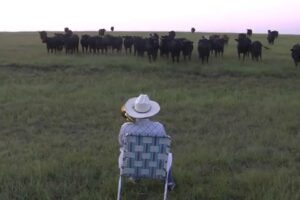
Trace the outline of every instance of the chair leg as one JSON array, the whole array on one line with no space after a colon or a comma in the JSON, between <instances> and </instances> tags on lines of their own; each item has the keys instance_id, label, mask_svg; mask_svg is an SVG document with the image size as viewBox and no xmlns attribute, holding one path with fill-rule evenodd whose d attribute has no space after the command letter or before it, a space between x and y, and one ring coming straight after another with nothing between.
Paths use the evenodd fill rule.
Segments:
<instances>
[{"instance_id":1,"label":"chair leg","mask_svg":"<svg viewBox=\"0 0 300 200\"><path fill-rule=\"evenodd\" d=\"M165 180L164 193L164 200L167 200L168 184L168 176L169 172L167 170L167 175Z\"/></svg>"},{"instance_id":2,"label":"chair leg","mask_svg":"<svg viewBox=\"0 0 300 200\"><path fill-rule=\"evenodd\" d=\"M170 153L168 154L167 167L167 171L169 171L172 165L172 162L173 158L172 153Z\"/></svg>"},{"instance_id":3,"label":"chair leg","mask_svg":"<svg viewBox=\"0 0 300 200\"><path fill-rule=\"evenodd\" d=\"M167 200L168 186L168 182L169 172L171 168L172 164L173 156L172 158L172 153L170 153L168 154L167 169L167 173L165 181L164 194L164 200Z\"/></svg>"},{"instance_id":4,"label":"chair leg","mask_svg":"<svg viewBox=\"0 0 300 200\"><path fill-rule=\"evenodd\" d=\"M121 175L119 176L118 189L117 200L121 200L121 196L122 186L122 176Z\"/></svg>"}]
</instances>

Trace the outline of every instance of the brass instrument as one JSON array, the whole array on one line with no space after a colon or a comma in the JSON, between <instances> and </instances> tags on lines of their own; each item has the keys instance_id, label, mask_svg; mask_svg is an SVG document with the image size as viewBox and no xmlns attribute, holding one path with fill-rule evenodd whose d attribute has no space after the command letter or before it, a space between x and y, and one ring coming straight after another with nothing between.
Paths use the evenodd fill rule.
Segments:
<instances>
[{"instance_id":1,"label":"brass instrument","mask_svg":"<svg viewBox=\"0 0 300 200\"><path fill-rule=\"evenodd\" d=\"M126 121L130 122L134 122L136 120L134 118L128 115L125 109L125 108L124 104L121 108L121 115Z\"/></svg>"}]
</instances>

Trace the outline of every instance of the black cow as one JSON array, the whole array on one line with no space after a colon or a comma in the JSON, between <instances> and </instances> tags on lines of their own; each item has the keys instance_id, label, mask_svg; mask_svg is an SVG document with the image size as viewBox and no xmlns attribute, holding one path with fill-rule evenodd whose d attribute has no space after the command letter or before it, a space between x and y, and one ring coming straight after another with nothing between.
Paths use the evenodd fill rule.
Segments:
<instances>
[{"instance_id":1,"label":"black cow","mask_svg":"<svg viewBox=\"0 0 300 200\"><path fill-rule=\"evenodd\" d=\"M170 44L173 39L168 35L163 35L165 36L161 36L160 43L160 56L162 57L166 56L167 58L169 57L170 49Z\"/></svg>"},{"instance_id":2,"label":"black cow","mask_svg":"<svg viewBox=\"0 0 300 200\"><path fill-rule=\"evenodd\" d=\"M90 36L86 34L85 34L81 36L80 44L81 44L83 54L85 52L88 52L89 44L89 40Z\"/></svg>"},{"instance_id":3,"label":"black cow","mask_svg":"<svg viewBox=\"0 0 300 200\"><path fill-rule=\"evenodd\" d=\"M158 54L159 44L159 38L157 34L153 34L155 35L150 35L150 37L145 39L145 49L147 53L149 60L149 62L153 61L157 61L156 60Z\"/></svg>"},{"instance_id":4,"label":"black cow","mask_svg":"<svg viewBox=\"0 0 300 200\"><path fill-rule=\"evenodd\" d=\"M275 30L273 31L272 31L276 39L277 37L278 39L279 33L279 32Z\"/></svg>"},{"instance_id":5,"label":"black cow","mask_svg":"<svg viewBox=\"0 0 300 200\"><path fill-rule=\"evenodd\" d=\"M257 62L260 58L261 61L262 57L262 46L263 46L261 42L259 41L254 41L253 43L252 41L251 48L251 56L253 61L255 59Z\"/></svg>"},{"instance_id":6,"label":"black cow","mask_svg":"<svg viewBox=\"0 0 300 200\"><path fill-rule=\"evenodd\" d=\"M193 42L189 40L185 39L183 39L182 42L182 52L184 60L186 60L187 57L190 61L191 59L191 57L193 49Z\"/></svg>"},{"instance_id":7,"label":"black cow","mask_svg":"<svg viewBox=\"0 0 300 200\"><path fill-rule=\"evenodd\" d=\"M176 32L174 31L170 31L168 34L169 38L174 39L175 39L176 35Z\"/></svg>"},{"instance_id":8,"label":"black cow","mask_svg":"<svg viewBox=\"0 0 300 200\"><path fill-rule=\"evenodd\" d=\"M57 41L57 49L58 51L62 51L65 43L65 35L61 33L55 33L55 37Z\"/></svg>"},{"instance_id":9,"label":"black cow","mask_svg":"<svg viewBox=\"0 0 300 200\"><path fill-rule=\"evenodd\" d=\"M100 44L102 39L100 36L91 36L87 38L88 46L90 54L91 53L98 53L100 48Z\"/></svg>"},{"instance_id":10,"label":"black cow","mask_svg":"<svg viewBox=\"0 0 300 200\"><path fill-rule=\"evenodd\" d=\"M127 54L128 49L129 51L130 55L132 51L132 48L134 40L133 36L124 36L123 39L124 37L123 43L126 54Z\"/></svg>"},{"instance_id":11,"label":"black cow","mask_svg":"<svg viewBox=\"0 0 300 200\"><path fill-rule=\"evenodd\" d=\"M185 61L187 57L189 59L191 59L191 55L193 50L193 42L184 38L175 38L175 33L174 31L170 31L168 35L161 36L160 47L160 56L166 56L168 59L170 53L171 55L173 63L174 61L179 62L181 51L182 53Z\"/></svg>"},{"instance_id":12,"label":"black cow","mask_svg":"<svg viewBox=\"0 0 300 200\"><path fill-rule=\"evenodd\" d=\"M66 54L71 53L71 54L77 52L78 54L79 48L79 39L78 35L74 34L70 35L66 34L64 40L65 46L65 50Z\"/></svg>"},{"instance_id":13,"label":"black cow","mask_svg":"<svg viewBox=\"0 0 300 200\"><path fill-rule=\"evenodd\" d=\"M238 39L242 39L247 38L247 34L243 33L239 33L238 35Z\"/></svg>"},{"instance_id":14,"label":"black cow","mask_svg":"<svg viewBox=\"0 0 300 200\"><path fill-rule=\"evenodd\" d=\"M172 47L173 49L173 55L175 58L175 53L176 55L174 48L175 43L177 43L178 42L174 42L175 37L176 35L175 31L172 31L168 32L168 35L165 35L161 36L160 41L160 47L159 45L160 52L160 56L162 57L166 56L168 59L169 57L170 52L172 55L171 50Z\"/></svg>"},{"instance_id":15,"label":"black cow","mask_svg":"<svg viewBox=\"0 0 300 200\"><path fill-rule=\"evenodd\" d=\"M203 38L198 41L198 56L200 60L201 58L202 62L203 64L205 60L208 64L209 55L210 57L211 42L207 39L203 37Z\"/></svg>"},{"instance_id":16,"label":"black cow","mask_svg":"<svg viewBox=\"0 0 300 200\"><path fill-rule=\"evenodd\" d=\"M299 65L298 64L299 61L300 63L300 44L296 44L292 47L291 51L291 55L293 60L294 60L295 66Z\"/></svg>"},{"instance_id":17,"label":"black cow","mask_svg":"<svg viewBox=\"0 0 300 200\"><path fill-rule=\"evenodd\" d=\"M123 42L123 38L120 36L111 36L110 38L110 42L111 42L110 44L112 49L112 53L115 49L117 52L121 52L122 50Z\"/></svg>"},{"instance_id":18,"label":"black cow","mask_svg":"<svg viewBox=\"0 0 300 200\"><path fill-rule=\"evenodd\" d=\"M139 36L135 36L134 39L134 45L133 43L134 49L134 55L137 55L139 57L143 57L146 50L146 39L143 38Z\"/></svg>"},{"instance_id":19,"label":"black cow","mask_svg":"<svg viewBox=\"0 0 300 200\"><path fill-rule=\"evenodd\" d=\"M274 31L268 30L268 34L267 37L268 43L273 45L276 38L278 38L279 34L278 31Z\"/></svg>"},{"instance_id":20,"label":"black cow","mask_svg":"<svg viewBox=\"0 0 300 200\"><path fill-rule=\"evenodd\" d=\"M243 54L243 60L244 60L246 55L250 55L249 54L251 47L251 40L245 35L247 34L239 34L239 35L238 39L234 39L238 42L237 47L238 58L240 59L240 54Z\"/></svg>"},{"instance_id":21,"label":"black cow","mask_svg":"<svg viewBox=\"0 0 300 200\"><path fill-rule=\"evenodd\" d=\"M221 36L217 34L214 34L209 36L209 40L212 40L220 38Z\"/></svg>"},{"instance_id":22,"label":"black cow","mask_svg":"<svg viewBox=\"0 0 300 200\"><path fill-rule=\"evenodd\" d=\"M71 30L67 27L64 28L65 36L67 37L71 37L73 35L73 31Z\"/></svg>"},{"instance_id":23,"label":"black cow","mask_svg":"<svg viewBox=\"0 0 300 200\"><path fill-rule=\"evenodd\" d=\"M40 31L39 34L42 41L42 42L46 44L47 52L53 53L54 52L61 51L63 49L64 43L64 38L59 36L49 37L47 36L47 32L45 31Z\"/></svg>"},{"instance_id":24,"label":"black cow","mask_svg":"<svg viewBox=\"0 0 300 200\"><path fill-rule=\"evenodd\" d=\"M123 40L121 36L116 36L108 35L104 35L106 36L102 37L102 44L105 49L110 48L111 48L111 49L113 53L115 49L117 52L121 52L123 44Z\"/></svg>"},{"instance_id":25,"label":"black cow","mask_svg":"<svg viewBox=\"0 0 300 200\"><path fill-rule=\"evenodd\" d=\"M117 52L120 52L122 48L122 42L124 41L120 41L118 40L117 42L113 40L111 40L111 38L106 36L102 37L100 36L97 43L97 48L101 50L101 53L106 53L108 52L108 48L111 47L112 49L112 53L114 49L117 49Z\"/></svg>"},{"instance_id":26,"label":"black cow","mask_svg":"<svg viewBox=\"0 0 300 200\"><path fill-rule=\"evenodd\" d=\"M209 39L211 43L211 52L214 52L215 56L222 55L223 57L224 49L225 41L221 36L217 35L213 35L209 37Z\"/></svg>"},{"instance_id":27,"label":"black cow","mask_svg":"<svg viewBox=\"0 0 300 200\"><path fill-rule=\"evenodd\" d=\"M250 51L251 53L252 60L254 60L258 61L260 59L261 61L262 57L262 47L266 48L264 49L269 49L269 48L265 46L259 41L255 41L253 42L252 42Z\"/></svg>"},{"instance_id":28,"label":"black cow","mask_svg":"<svg viewBox=\"0 0 300 200\"><path fill-rule=\"evenodd\" d=\"M183 43L182 39L174 39L170 41L169 48L171 55L173 63L174 61L175 63L175 59L178 63L180 59L180 54L182 50Z\"/></svg>"},{"instance_id":29,"label":"black cow","mask_svg":"<svg viewBox=\"0 0 300 200\"><path fill-rule=\"evenodd\" d=\"M250 37L252 36L252 29L247 29L247 36Z\"/></svg>"},{"instance_id":30,"label":"black cow","mask_svg":"<svg viewBox=\"0 0 300 200\"><path fill-rule=\"evenodd\" d=\"M65 27L64 30L64 34L60 34L58 35L62 35L64 42L65 50L66 54L71 53L78 52L79 50L78 51L79 45L79 39L78 35L72 33L74 32L67 27Z\"/></svg>"},{"instance_id":31,"label":"black cow","mask_svg":"<svg viewBox=\"0 0 300 200\"><path fill-rule=\"evenodd\" d=\"M99 29L98 33L99 33L100 36L104 36L104 35L106 31L106 29Z\"/></svg>"}]
</instances>

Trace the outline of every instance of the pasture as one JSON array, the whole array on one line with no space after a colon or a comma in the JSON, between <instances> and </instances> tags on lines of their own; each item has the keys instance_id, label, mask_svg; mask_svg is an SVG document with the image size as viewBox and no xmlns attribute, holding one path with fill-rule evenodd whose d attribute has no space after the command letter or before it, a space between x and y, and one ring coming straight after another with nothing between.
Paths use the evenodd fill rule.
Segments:
<instances>
[{"instance_id":1,"label":"pasture","mask_svg":"<svg viewBox=\"0 0 300 200\"><path fill-rule=\"evenodd\" d=\"M208 33L177 33L177 37L184 37L195 41L192 60L174 63L170 60L160 58L155 62L149 63L147 58L138 58L132 55L110 53L106 55L82 54L65 55L64 53L47 54L45 46L41 41L37 32L22 32L18 33L0 33L0 199L19 200L48 200L53 199L76 200L111 200L116 199L119 170L117 162L119 152L118 133L123 120L120 114L120 106L129 98L144 92L161 104L161 112L154 119L163 123L172 140L173 164L173 174L178 186L168 195L171 200L300 200L300 67L296 68L290 56L290 49L294 43L300 43L300 36L280 35L273 46L268 50L263 50L263 60L259 62L247 58L244 62L237 59L235 38L237 34L229 34L230 40L223 57L211 57L209 64L202 64L197 58L196 41ZM137 186L127 181L124 188L123 199L132 200L162 200L163 184L151 181L146 181ZM267 46L266 34L254 34L251 40L259 40ZM114 32L113 35L148 35L143 32L134 33Z\"/></svg>"}]
</instances>

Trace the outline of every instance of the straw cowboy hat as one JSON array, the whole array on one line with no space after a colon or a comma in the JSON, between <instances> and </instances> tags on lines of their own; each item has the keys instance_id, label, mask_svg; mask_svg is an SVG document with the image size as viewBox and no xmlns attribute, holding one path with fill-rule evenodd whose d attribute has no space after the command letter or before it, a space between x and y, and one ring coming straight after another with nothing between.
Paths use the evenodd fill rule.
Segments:
<instances>
[{"instance_id":1,"label":"straw cowboy hat","mask_svg":"<svg viewBox=\"0 0 300 200\"><path fill-rule=\"evenodd\" d=\"M130 98L125 104L125 109L128 115L134 118L147 118L156 115L160 110L160 105L156 102L149 99L148 95L144 94L140 94L138 97Z\"/></svg>"}]
</instances>

